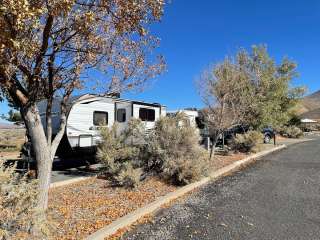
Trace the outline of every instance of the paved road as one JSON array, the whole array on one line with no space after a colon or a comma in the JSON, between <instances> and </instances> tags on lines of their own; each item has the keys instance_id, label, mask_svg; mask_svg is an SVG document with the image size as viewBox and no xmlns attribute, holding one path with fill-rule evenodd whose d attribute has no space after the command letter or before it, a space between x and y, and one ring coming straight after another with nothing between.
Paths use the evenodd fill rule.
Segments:
<instances>
[{"instance_id":1,"label":"paved road","mask_svg":"<svg viewBox=\"0 0 320 240\"><path fill-rule=\"evenodd\" d=\"M156 216L153 223L141 225L125 235L123 239L155 239L159 240L172 239L194 239L249 240L253 239L260 240L270 239L289 240L320 240L320 139L309 142L293 145L282 151L266 157L262 160L243 171L210 184L194 193L181 203L177 203L170 208L162 210Z\"/></svg>"}]
</instances>

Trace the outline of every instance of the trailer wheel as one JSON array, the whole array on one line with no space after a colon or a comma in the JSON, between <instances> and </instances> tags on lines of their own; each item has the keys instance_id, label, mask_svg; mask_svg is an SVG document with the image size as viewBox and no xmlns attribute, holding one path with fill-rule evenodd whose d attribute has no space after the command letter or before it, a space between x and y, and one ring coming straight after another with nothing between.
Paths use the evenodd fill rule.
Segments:
<instances>
[{"instance_id":1,"label":"trailer wheel","mask_svg":"<svg viewBox=\"0 0 320 240\"><path fill-rule=\"evenodd\" d=\"M264 137L264 142L265 144L269 144L271 141L271 136L268 134L267 133Z\"/></svg>"},{"instance_id":2,"label":"trailer wheel","mask_svg":"<svg viewBox=\"0 0 320 240\"><path fill-rule=\"evenodd\" d=\"M56 155L60 158L63 159L67 158L71 156L72 156L73 151L71 147L68 139L66 135L64 135L58 147Z\"/></svg>"}]
</instances>

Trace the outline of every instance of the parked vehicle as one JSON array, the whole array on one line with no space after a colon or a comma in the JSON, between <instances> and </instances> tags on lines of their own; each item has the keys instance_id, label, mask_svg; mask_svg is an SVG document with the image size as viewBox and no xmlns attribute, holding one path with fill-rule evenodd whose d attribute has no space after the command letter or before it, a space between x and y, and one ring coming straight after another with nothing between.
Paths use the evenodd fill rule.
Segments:
<instances>
[{"instance_id":1,"label":"parked vehicle","mask_svg":"<svg viewBox=\"0 0 320 240\"><path fill-rule=\"evenodd\" d=\"M265 127L267 128L263 128L262 132L264 136L264 143L270 143L271 141L274 137L276 133L274 129L271 127Z\"/></svg>"},{"instance_id":2,"label":"parked vehicle","mask_svg":"<svg viewBox=\"0 0 320 240\"><path fill-rule=\"evenodd\" d=\"M231 139L235 137L236 134L243 134L247 132L250 128L249 126L239 125L237 125L233 127L224 132L224 143L227 144ZM264 136L263 141L265 143L270 143L273 138L274 138L275 134L275 132L273 128L271 127L265 127L267 128L263 128L261 132L263 135ZM222 139L218 141L221 143L222 141Z\"/></svg>"},{"instance_id":3,"label":"parked vehicle","mask_svg":"<svg viewBox=\"0 0 320 240\"><path fill-rule=\"evenodd\" d=\"M217 145L224 145L224 144L228 145L233 138L238 134L242 134L246 133L249 129L249 127L248 126L240 125L236 125L227 130L222 134L221 135L218 140Z\"/></svg>"},{"instance_id":4,"label":"parked vehicle","mask_svg":"<svg viewBox=\"0 0 320 240\"><path fill-rule=\"evenodd\" d=\"M222 134L219 137L217 144L217 146L226 145L228 145L233 138L238 134L243 134L250 130L250 127L245 125L235 125L227 130ZM261 131L264 137L263 140L264 143L270 143L274 137L275 136L275 132L273 128L269 127L265 127L267 128L263 128L262 131Z\"/></svg>"},{"instance_id":5,"label":"parked vehicle","mask_svg":"<svg viewBox=\"0 0 320 240\"><path fill-rule=\"evenodd\" d=\"M148 103L141 101L134 101L111 96L106 96L86 94L82 96L72 98L68 104L67 123L64 136L60 144L57 155L63 155L67 153L78 152L95 152L97 144L101 141L99 130L102 127L111 127L116 121L120 131L127 127L128 123L131 118L140 118L144 124L147 132L155 126L155 122L162 116L166 116L166 107L157 103ZM54 101L52 110L53 114L52 122L53 134L54 135L58 132L60 120L60 112L59 101ZM42 122L45 128L46 123L45 119L46 105L46 101L38 102L38 106Z\"/></svg>"}]
</instances>

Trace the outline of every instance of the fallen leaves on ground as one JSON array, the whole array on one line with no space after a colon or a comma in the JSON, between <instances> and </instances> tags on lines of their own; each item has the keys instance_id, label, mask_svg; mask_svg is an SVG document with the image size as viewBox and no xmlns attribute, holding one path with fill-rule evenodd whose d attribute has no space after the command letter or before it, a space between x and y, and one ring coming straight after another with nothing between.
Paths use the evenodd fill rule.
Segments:
<instances>
[{"instance_id":1,"label":"fallen leaves on ground","mask_svg":"<svg viewBox=\"0 0 320 240\"><path fill-rule=\"evenodd\" d=\"M143 182L135 189L114 188L109 186L107 180L97 179L92 179L64 187L57 188L50 191L49 198L49 208L48 215L50 219L58 224L54 239L81 239L86 236L109 224L113 221L153 201L158 197L173 191L177 188L169 185L154 177L148 179Z\"/></svg>"},{"instance_id":2,"label":"fallen leaves on ground","mask_svg":"<svg viewBox=\"0 0 320 240\"><path fill-rule=\"evenodd\" d=\"M222 155L216 155L214 160L212 162L212 169L217 170L228 165L233 163L234 162L242 159L248 156L247 154L243 153L235 153L233 154L224 156Z\"/></svg>"},{"instance_id":3,"label":"fallen leaves on ground","mask_svg":"<svg viewBox=\"0 0 320 240\"><path fill-rule=\"evenodd\" d=\"M110 186L106 180L96 178L74 184L67 186L55 188L50 190L49 199L49 208L48 215L49 219L56 223L58 229L52 239L69 240L82 239L90 234L107 225L119 218L147 204L152 202L157 198L177 189L178 188L165 183L156 177L150 177L141 183L137 188L133 189L115 188ZM212 169L216 170L248 156L248 154L238 153L225 156L216 155L212 162ZM125 232L135 225L120 230L108 239L117 239ZM142 219L137 223L142 223L150 220L150 215Z\"/></svg>"}]
</instances>

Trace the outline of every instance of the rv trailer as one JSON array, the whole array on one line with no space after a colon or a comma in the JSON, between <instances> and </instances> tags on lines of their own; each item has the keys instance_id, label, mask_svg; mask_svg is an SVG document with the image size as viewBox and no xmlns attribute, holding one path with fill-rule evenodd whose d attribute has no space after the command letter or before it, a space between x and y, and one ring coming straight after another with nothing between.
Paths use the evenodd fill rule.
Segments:
<instances>
[{"instance_id":1,"label":"rv trailer","mask_svg":"<svg viewBox=\"0 0 320 240\"><path fill-rule=\"evenodd\" d=\"M189 125L196 128L199 132L200 138L200 145L202 145L205 149L210 150L210 143L211 145L208 129L206 125L204 124L203 120L203 116L199 110L192 108L190 109L186 109L171 111L167 111L167 115L168 117L172 117L178 114L178 113L182 113L185 115Z\"/></svg>"},{"instance_id":2,"label":"rv trailer","mask_svg":"<svg viewBox=\"0 0 320 240\"><path fill-rule=\"evenodd\" d=\"M128 125L129 120L133 118L137 118L141 119L145 127L146 131L150 130L155 127L155 122L162 116L166 116L166 107L157 103L148 103L141 101L134 101L111 96L104 96L87 94L78 97L74 97L69 101L68 105L67 122L64 136L59 146L57 155L70 155L70 153L82 152L95 153L97 144L101 141L99 130L102 124L103 125L110 128L116 121L120 131L125 129ZM53 102L52 127L53 135L57 134L60 124L60 108L58 99ZM46 100L38 103L39 110L43 126L46 127Z\"/></svg>"},{"instance_id":3,"label":"rv trailer","mask_svg":"<svg viewBox=\"0 0 320 240\"><path fill-rule=\"evenodd\" d=\"M193 110L181 109L183 110L179 110L167 111L167 115L168 117L172 117L180 113L184 114L185 115L187 120L188 120L189 125L197 128L198 111L197 110Z\"/></svg>"}]
</instances>

